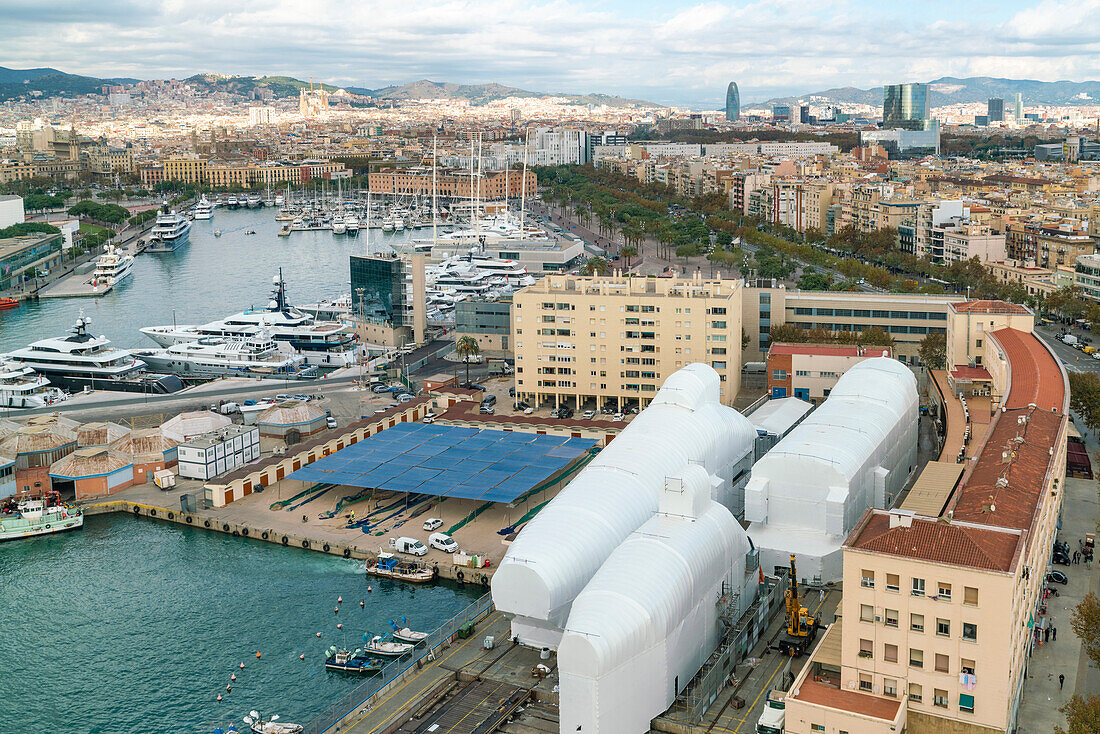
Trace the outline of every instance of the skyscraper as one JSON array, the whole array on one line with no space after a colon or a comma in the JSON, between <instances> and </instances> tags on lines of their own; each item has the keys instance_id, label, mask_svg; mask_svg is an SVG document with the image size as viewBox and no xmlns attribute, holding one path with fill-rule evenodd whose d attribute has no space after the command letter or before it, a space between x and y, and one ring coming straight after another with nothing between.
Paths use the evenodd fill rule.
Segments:
<instances>
[{"instance_id":1,"label":"skyscraper","mask_svg":"<svg viewBox=\"0 0 1100 734\"><path fill-rule=\"evenodd\" d=\"M1005 121L1004 112L1004 98L989 98L987 105L987 112L990 123Z\"/></svg>"},{"instance_id":2,"label":"skyscraper","mask_svg":"<svg viewBox=\"0 0 1100 734\"><path fill-rule=\"evenodd\" d=\"M738 121L740 116L740 108L739 91L736 82L731 81L728 86L726 96L725 117L727 121Z\"/></svg>"},{"instance_id":3,"label":"skyscraper","mask_svg":"<svg viewBox=\"0 0 1100 734\"><path fill-rule=\"evenodd\" d=\"M1017 122L1021 123L1025 120L1023 111L1022 94L1018 92L1014 96L1014 115Z\"/></svg>"},{"instance_id":4,"label":"skyscraper","mask_svg":"<svg viewBox=\"0 0 1100 734\"><path fill-rule=\"evenodd\" d=\"M925 129L927 121L931 119L929 101L929 89L927 84L917 83L906 83L884 86L883 119L883 128L888 129L898 128L916 130Z\"/></svg>"},{"instance_id":5,"label":"skyscraper","mask_svg":"<svg viewBox=\"0 0 1100 734\"><path fill-rule=\"evenodd\" d=\"M791 122L791 106L784 104L773 105L773 122Z\"/></svg>"}]
</instances>

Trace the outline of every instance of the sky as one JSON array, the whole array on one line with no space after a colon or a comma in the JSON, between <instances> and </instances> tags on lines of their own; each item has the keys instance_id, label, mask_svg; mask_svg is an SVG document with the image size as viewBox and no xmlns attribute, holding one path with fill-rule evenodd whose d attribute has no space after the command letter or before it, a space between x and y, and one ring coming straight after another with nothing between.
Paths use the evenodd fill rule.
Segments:
<instances>
[{"instance_id":1,"label":"sky","mask_svg":"<svg viewBox=\"0 0 1100 734\"><path fill-rule=\"evenodd\" d=\"M616 94L697 109L720 109L728 81L738 81L743 106L777 96L796 95L842 86L873 87L886 83L928 81L943 76L993 76L1022 79L1083 81L1100 78L1100 0L762 0L755 2L701 2L686 0L265 0L0 0L0 65L12 68L53 67L66 72L105 77L180 78L200 72L251 75L286 75L344 86L379 87L423 79L464 83L499 83L536 91Z\"/></svg>"}]
</instances>

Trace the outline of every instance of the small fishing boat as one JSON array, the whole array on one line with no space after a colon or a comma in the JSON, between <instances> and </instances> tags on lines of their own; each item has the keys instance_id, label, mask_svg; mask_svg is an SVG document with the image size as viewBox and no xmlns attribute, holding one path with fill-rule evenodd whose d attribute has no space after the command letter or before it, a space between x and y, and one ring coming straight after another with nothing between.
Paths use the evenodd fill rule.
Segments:
<instances>
[{"instance_id":1,"label":"small fishing boat","mask_svg":"<svg viewBox=\"0 0 1100 734\"><path fill-rule=\"evenodd\" d=\"M393 641L386 641L380 636L376 635L368 638L368 633L363 633L364 640L366 640L365 651L369 653L386 657L399 657L408 653L414 649L414 645L410 644Z\"/></svg>"},{"instance_id":2,"label":"small fishing boat","mask_svg":"<svg viewBox=\"0 0 1100 734\"><path fill-rule=\"evenodd\" d=\"M419 563L401 558L392 553L380 550L378 558L367 563L366 572L371 575L414 583L426 583L432 581L434 577L433 570Z\"/></svg>"},{"instance_id":3,"label":"small fishing boat","mask_svg":"<svg viewBox=\"0 0 1100 734\"><path fill-rule=\"evenodd\" d=\"M393 631L392 636L396 641L414 645L424 641L430 633L412 630L408 625L408 621L405 617L401 617L399 620L404 627L399 627L395 620L390 620L389 623Z\"/></svg>"},{"instance_id":4,"label":"small fishing boat","mask_svg":"<svg viewBox=\"0 0 1100 734\"><path fill-rule=\"evenodd\" d=\"M290 225L283 226L278 232L276 236L283 237L289 237L291 232Z\"/></svg>"},{"instance_id":5,"label":"small fishing boat","mask_svg":"<svg viewBox=\"0 0 1100 734\"><path fill-rule=\"evenodd\" d=\"M350 651L332 646L326 652L326 660L325 665L326 669L362 674L373 674L379 672L382 667L382 660L368 656L360 649Z\"/></svg>"},{"instance_id":6,"label":"small fishing boat","mask_svg":"<svg viewBox=\"0 0 1100 734\"><path fill-rule=\"evenodd\" d=\"M0 298L0 310L4 310L18 307L21 303L19 301L11 298Z\"/></svg>"},{"instance_id":7,"label":"small fishing boat","mask_svg":"<svg viewBox=\"0 0 1100 734\"><path fill-rule=\"evenodd\" d=\"M213 233L215 237L221 237L222 233L220 229L215 229Z\"/></svg>"},{"instance_id":8,"label":"small fishing boat","mask_svg":"<svg viewBox=\"0 0 1100 734\"><path fill-rule=\"evenodd\" d=\"M250 726L250 731L254 734L299 734L304 730L301 725L290 723L284 723L278 722L279 716L275 714L265 721L257 711L253 710L247 716L243 717L243 721Z\"/></svg>"}]
</instances>

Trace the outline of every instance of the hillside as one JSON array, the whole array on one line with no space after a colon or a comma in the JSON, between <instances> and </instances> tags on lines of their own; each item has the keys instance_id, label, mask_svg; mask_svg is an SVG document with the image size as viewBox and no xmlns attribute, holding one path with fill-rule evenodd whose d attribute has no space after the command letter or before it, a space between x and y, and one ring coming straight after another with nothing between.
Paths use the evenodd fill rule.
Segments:
<instances>
[{"instance_id":1,"label":"hillside","mask_svg":"<svg viewBox=\"0 0 1100 734\"><path fill-rule=\"evenodd\" d=\"M183 80L193 85L211 92L217 91L248 96L256 89L269 89L278 98L298 95L299 91L310 87L310 82L284 76L267 76L261 77L239 76L230 76L214 74L198 74ZM330 92L335 92L339 87L327 84L315 83L314 88L323 88Z\"/></svg>"},{"instance_id":2,"label":"hillside","mask_svg":"<svg viewBox=\"0 0 1100 734\"><path fill-rule=\"evenodd\" d=\"M602 94L563 94L525 90L494 83L475 85L466 85L447 82L437 82L425 79L398 86L390 86L374 90L352 87L347 88L349 92L368 95L379 98L397 100L432 99L459 99L468 101L473 104L482 104L511 97L530 98L561 98L573 104L598 104L612 106L636 105L655 108L661 106L647 101Z\"/></svg>"},{"instance_id":3,"label":"hillside","mask_svg":"<svg viewBox=\"0 0 1100 734\"><path fill-rule=\"evenodd\" d=\"M1003 98L1010 101L1017 92L1021 93L1024 104L1048 104L1053 105L1100 104L1100 81L1073 82L1069 81L1048 82L988 77L957 78L953 77L942 77L927 83L931 86L930 106L935 107L954 104L973 103L984 103L990 98ZM881 106L883 97L883 86L866 89L852 87L834 88L793 97L774 98L763 103L746 107L765 107L778 104L812 101L819 103L830 102Z\"/></svg>"},{"instance_id":4,"label":"hillside","mask_svg":"<svg viewBox=\"0 0 1100 734\"><path fill-rule=\"evenodd\" d=\"M17 98L35 92L40 92L40 97L75 96L100 92L103 85L110 84L133 83L135 79L103 79L69 74L50 68L42 68L21 70L0 67L0 101Z\"/></svg>"}]
</instances>

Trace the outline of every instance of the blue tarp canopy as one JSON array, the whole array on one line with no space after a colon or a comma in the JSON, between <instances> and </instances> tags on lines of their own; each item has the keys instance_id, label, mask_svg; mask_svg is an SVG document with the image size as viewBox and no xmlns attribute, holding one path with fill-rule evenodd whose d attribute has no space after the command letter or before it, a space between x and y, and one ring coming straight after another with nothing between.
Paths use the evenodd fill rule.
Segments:
<instances>
[{"instance_id":1,"label":"blue tarp canopy","mask_svg":"<svg viewBox=\"0 0 1100 734\"><path fill-rule=\"evenodd\" d=\"M394 426L290 474L289 479L496 502L510 502L564 470L596 445L595 440L419 423L399 423Z\"/></svg>"}]
</instances>

